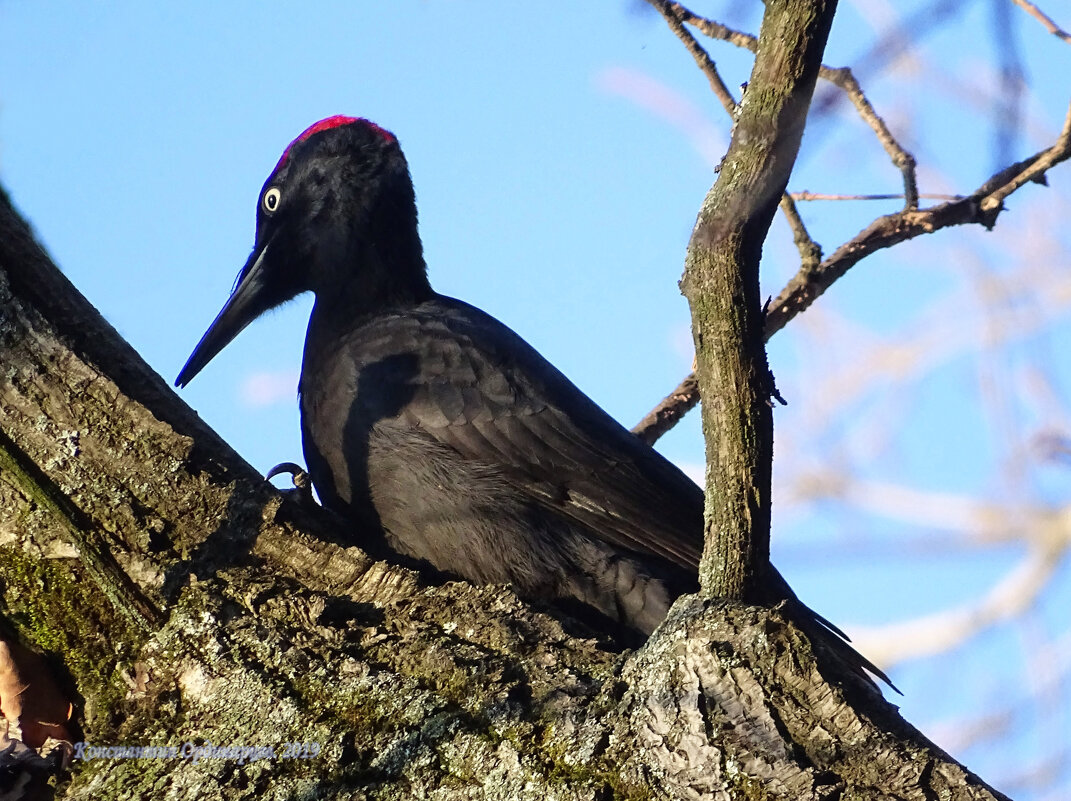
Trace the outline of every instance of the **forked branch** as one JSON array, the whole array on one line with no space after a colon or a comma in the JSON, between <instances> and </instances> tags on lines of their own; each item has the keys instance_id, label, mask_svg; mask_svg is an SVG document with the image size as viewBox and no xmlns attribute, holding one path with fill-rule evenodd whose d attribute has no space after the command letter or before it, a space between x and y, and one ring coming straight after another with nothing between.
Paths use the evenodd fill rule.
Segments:
<instances>
[{"instance_id":1,"label":"forked branch","mask_svg":"<svg viewBox=\"0 0 1071 801\"><path fill-rule=\"evenodd\" d=\"M876 219L817 266L809 266L805 263L771 304L767 313L765 335L767 340L801 312L859 261L878 251L910 239L956 225L979 224L989 229L995 225L1005 199L1024 185L1031 182L1044 184L1046 172L1071 157L1071 107L1069 107L1062 130L1053 145L996 173L969 195L923 210L906 209ZM633 432L649 443L653 443L700 400L694 374L689 376L633 428Z\"/></svg>"}]
</instances>

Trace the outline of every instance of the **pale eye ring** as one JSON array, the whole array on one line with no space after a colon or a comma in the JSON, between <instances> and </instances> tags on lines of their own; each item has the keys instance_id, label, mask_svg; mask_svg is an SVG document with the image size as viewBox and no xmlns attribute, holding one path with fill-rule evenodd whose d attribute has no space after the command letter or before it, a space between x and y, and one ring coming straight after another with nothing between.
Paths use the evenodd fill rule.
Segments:
<instances>
[{"instance_id":1,"label":"pale eye ring","mask_svg":"<svg viewBox=\"0 0 1071 801\"><path fill-rule=\"evenodd\" d=\"M262 200L262 205L265 212L271 214L277 210L281 201L281 190L277 187L270 187L265 193Z\"/></svg>"}]
</instances>

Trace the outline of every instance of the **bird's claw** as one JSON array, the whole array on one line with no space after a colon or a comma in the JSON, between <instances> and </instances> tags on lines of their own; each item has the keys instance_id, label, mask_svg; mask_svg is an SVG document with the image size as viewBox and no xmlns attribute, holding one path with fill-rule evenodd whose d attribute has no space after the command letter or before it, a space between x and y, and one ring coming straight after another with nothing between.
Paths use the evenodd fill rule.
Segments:
<instances>
[{"instance_id":1,"label":"bird's claw","mask_svg":"<svg viewBox=\"0 0 1071 801\"><path fill-rule=\"evenodd\" d=\"M294 488L280 491L286 496L304 506L315 506L316 504L313 498L311 481L307 472L294 462L283 462L272 467L265 476L266 480L285 473L290 474Z\"/></svg>"}]
</instances>

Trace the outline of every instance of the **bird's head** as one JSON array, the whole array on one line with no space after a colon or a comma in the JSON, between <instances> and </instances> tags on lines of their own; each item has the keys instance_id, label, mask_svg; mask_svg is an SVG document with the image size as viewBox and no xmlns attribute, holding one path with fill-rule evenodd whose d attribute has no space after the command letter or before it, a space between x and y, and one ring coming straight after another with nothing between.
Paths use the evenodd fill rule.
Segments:
<instances>
[{"instance_id":1,"label":"bird's head","mask_svg":"<svg viewBox=\"0 0 1071 801\"><path fill-rule=\"evenodd\" d=\"M406 161L395 135L363 118L336 116L319 121L308 128L289 145L263 186L258 199L255 245L227 302L206 331L176 380L176 386L183 387L256 317L308 290L335 303L353 303L358 311L429 293L419 237L413 188Z\"/></svg>"}]
</instances>

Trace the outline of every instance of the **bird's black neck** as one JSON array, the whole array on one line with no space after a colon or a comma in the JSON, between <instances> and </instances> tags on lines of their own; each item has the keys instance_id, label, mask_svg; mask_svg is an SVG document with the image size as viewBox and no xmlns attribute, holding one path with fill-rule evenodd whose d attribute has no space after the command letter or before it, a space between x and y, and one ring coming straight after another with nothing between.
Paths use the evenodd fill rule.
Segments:
<instances>
[{"instance_id":1,"label":"bird's black neck","mask_svg":"<svg viewBox=\"0 0 1071 801\"><path fill-rule=\"evenodd\" d=\"M365 320L382 313L415 306L435 296L427 277L419 239L415 230L408 236L396 231L392 237L380 237L356 242L349 258L345 276L339 276L326 288L318 289L309 324L308 339L329 347L329 342Z\"/></svg>"},{"instance_id":2,"label":"bird's black neck","mask_svg":"<svg viewBox=\"0 0 1071 801\"><path fill-rule=\"evenodd\" d=\"M330 231L337 237L321 236L319 257L314 270L312 287L317 296L316 307L325 313L339 313L349 317L373 314L382 309L420 303L434 294L429 284L417 224L417 213L411 187L407 182L402 190L384 191L363 211L338 222Z\"/></svg>"}]
</instances>

